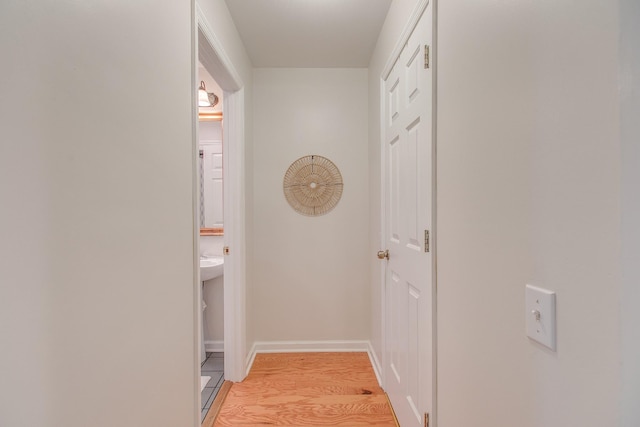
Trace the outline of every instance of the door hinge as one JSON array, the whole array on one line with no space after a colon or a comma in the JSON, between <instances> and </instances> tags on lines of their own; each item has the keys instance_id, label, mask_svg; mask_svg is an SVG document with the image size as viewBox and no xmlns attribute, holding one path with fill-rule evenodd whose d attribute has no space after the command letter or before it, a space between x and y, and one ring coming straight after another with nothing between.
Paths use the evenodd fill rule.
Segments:
<instances>
[{"instance_id":1,"label":"door hinge","mask_svg":"<svg viewBox=\"0 0 640 427\"><path fill-rule=\"evenodd\" d=\"M425 45L424 60L424 68L427 69L430 67L430 49L429 45Z\"/></svg>"},{"instance_id":2,"label":"door hinge","mask_svg":"<svg viewBox=\"0 0 640 427\"><path fill-rule=\"evenodd\" d=\"M424 427L429 427L429 413L425 413L424 416Z\"/></svg>"},{"instance_id":3,"label":"door hinge","mask_svg":"<svg viewBox=\"0 0 640 427\"><path fill-rule=\"evenodd\" d=\"M223 249L223 253L224 255L228 255L230 254L230 250L229 246L224 246Z\"/></svg>"},{"instance_id":4,"label":"door hinge","mask_svg":"<svg viewBox=\"0 0 640 427\"><path fill-rule=\"evenodd\" d=\"M429 252L430 250L430 237L429 230L425 230L424 241L424 250L425 252Z\"/></svg>"}]
</instances>

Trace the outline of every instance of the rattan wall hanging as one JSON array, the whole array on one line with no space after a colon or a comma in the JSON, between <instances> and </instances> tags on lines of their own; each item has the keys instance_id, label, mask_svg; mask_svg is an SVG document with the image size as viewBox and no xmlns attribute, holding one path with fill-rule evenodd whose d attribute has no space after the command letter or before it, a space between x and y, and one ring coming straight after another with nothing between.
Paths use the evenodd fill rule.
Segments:
<instances>
[{"instance_id":1,"label":"rattan wall hanging","mask_svg":"<svg viewBox=\"0 0 640 427\"><path fill-rule=\"evenodd\" d=\"M292 163L285 174L283 183L284 193L287 201L294 210L303 215L310 216L319 216L328 213L336 206L340 199L343 191L343 182L339 169L327 158L316 155L309 155L300 158Z\"/></svg>"}]
</instances>

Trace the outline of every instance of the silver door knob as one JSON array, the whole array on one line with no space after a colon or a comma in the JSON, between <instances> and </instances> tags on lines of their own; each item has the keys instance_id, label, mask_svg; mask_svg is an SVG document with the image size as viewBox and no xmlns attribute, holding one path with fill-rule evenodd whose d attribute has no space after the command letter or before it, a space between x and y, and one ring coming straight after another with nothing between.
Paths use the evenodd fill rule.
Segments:
<instances>
[{"instance_id":1,"label":"silver door knob","mask_svg":"<svg viewBox=\"0 0 640 427\"><path fill-rule=\"evenodd\" d=\"M387 250L383 251L378 251L377 253L377 257L380 259L385 259L385 257L388 261L389 257L389 251Z\"/></svg>"}]
</instances>

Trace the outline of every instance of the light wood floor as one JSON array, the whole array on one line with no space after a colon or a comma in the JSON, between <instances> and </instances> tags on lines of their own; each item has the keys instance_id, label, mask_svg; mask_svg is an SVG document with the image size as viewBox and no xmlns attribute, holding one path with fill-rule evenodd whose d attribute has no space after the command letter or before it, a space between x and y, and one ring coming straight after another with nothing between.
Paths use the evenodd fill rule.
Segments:
<instances>
[{"instance_id":1,"label":"light wood floor","mask_svg":"<svg viewBox=\"0 0 640 427\"><path fill-rule=\"evenodd\" d=\"M215 427L228 426L366 426L384 426L393 427L397 425L386 396L378 384L367 354L362 353L283 353L279 354L258 354L247 378L241 383L234 383L222 404L215 423Z\"/></svg>"}]
</instances>

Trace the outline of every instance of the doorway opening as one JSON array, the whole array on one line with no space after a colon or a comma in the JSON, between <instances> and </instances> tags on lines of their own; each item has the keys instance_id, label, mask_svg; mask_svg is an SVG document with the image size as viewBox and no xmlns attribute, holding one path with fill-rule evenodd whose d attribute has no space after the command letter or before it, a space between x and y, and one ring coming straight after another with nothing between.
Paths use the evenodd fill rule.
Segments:
<instances>
[{"instance_id":1,"label":"doorway opening","mask_svg":"<svg viewBox=\"0 0 640 427\"><path fill-rule=\"evenodd\" d=\"M210 162L217 161L215 165L224 175L218 182L218 191L224 194L223 212L217 211L218 218L223 221L222 227L202 227L214 229L210 236L200 236L200 209L199 196L193 201L197 226L194 230L198 256L219 255L224 257L223 275L212 279L221 281L216 288L203 290L203 284L200 280L204 271L202 263L198 272L194 292L196 312L194 328L196 339L194 375L198 376L195 382L200 387L202 348L224 354L224 362L212 360L207 367L217 367L223 363L224 380L236 382L242 381L246 375L245 256L244 165L244 93L242 80L207 21L203 12L196 2L196 44L193 59L193 80L197 89L206 71L215 83L206 83L207 92L215 92L221 101L224 126L218 127L219 137L215 138L215 126L202 132L205 140L209 140L211 150L221 149L221 153L211 152ZM194 176L194 195L200 195L199 157L200 149L200 122L198 114L194 114L197 139L194 143L194 169L198 176ZM202 296L223 299L210 305L210 313L203 317ZM214 332L203 326L203 319L219 323L220 313L213 313L216 306L222 309L222 326L213 326ZM201 393L201 387L196 388L199 418L203 419L202 409L207 403ZM205 237L216 237L216 243L200 241ZM204 335L205 331L208 335L208 341Z\"/></svg>"},{"instance_id":2,"label":"doorway opening","mask_svg":"<svg viewBox=\"0 0 640 427\"><path fill-rule=\"evenodd\" d=\"M223 166L223 90L198 60L199 101L198 110L198 157L197 180L199 184L199 223L200 231L199 246L202 299L202 323L200 348L201 422L204 420L224 381L224 215Z\"/></svg>"}]
</instances>

